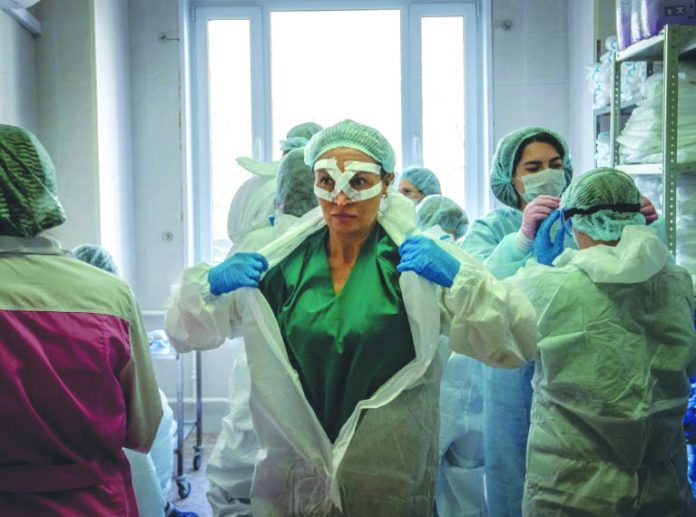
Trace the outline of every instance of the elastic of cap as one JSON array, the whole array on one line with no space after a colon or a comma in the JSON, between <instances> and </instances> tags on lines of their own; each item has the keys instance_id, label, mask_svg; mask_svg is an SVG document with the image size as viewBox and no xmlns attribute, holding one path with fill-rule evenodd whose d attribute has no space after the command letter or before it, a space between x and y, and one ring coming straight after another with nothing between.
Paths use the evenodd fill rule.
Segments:
<instances>
[{"instance_id":1,"label":"elastic of cap","mask_svg":"<svg viewBox=\"0 0 696 517\"><path fill-rule=\"evenodd\" d=\"M350 171L355 172L365 172L380 175L382 169L380 165L368 162L354 161L346 161L344 164L344 172ZM314 165L313 170L315 171L323 169L332 170L338 170L337 161L334 157L326 159L318 160ZM354 166L359 165L359 168Z\"/></svg>"},{"instance_id":2,"label":"elastic of cap","mask_svg":"<svg viewBox=\"0 0 696 517\"><path fill-rule=\"evenodd\" d=\"M586 208L570 208L563 211L565 219L568 219L576 215L590 215L602 210L609 210L620 213L636 213L640 212L640 204L599 204L601 205L596 205Z\"/></svg>"}]
</instances>

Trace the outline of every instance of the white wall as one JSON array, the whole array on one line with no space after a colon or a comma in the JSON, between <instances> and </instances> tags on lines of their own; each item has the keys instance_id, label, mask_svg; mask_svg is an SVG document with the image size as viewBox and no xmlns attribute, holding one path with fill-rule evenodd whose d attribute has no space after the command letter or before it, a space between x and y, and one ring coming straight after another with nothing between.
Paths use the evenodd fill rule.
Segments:
<instances>
[{"instance_id":1,"label":"white wall","mask_svg":"<svg viewBox=\"0 0 696 517\"><path fill-rule=\"evenodd\" d=\"M177 2L170 0L150 0L146 2L130 0L131 113L133 145L135 248L137 276L136 292L141 308L147 311L163 310L171 286L180 280L185 264L184 213L184 182L181 122L180 79L180 34ZM221 418L229 411L227 384L232 357L229 348L226 344L223 348L203 353L204 428L208 431L219 431ZM155 360L154 365L160 386L171 401L176 396L176 365L173 361ZM193 354L186 354L184 358L185 394L188 399L193 393ZM163 328L163 317L145 315L148 329Z\"/></svg>"},{"instance_id":2,"label":"white wall","mask_svg":"<svg viewBox=\"0 0 696 517\"><path fill-rule=\"evenodd\" d=\"M67 222L50 232L68 249L85 242L101 244L112 253L126 281L134 283L133 193L132 188L128 16L128 5L118 0L42 0L34 11L42 24L43 34L36 40L37 112L37 135L49 152L57 169L59 197L66 211Z\"/></svg>"},{"instance_id":3,"label":"white wall","mask_svg":"<svg viewBox=\"0 0 696 517\"><path fill-rule=\"evenodd\" d=\"M7 124L19 126L36 133L37 128L35 56L35 40L33 36L2 10L0 10L0 124Z\"/></svg>"},{"instance_id":4,"label":"white wall","mask_svg":"<svg viewBox=\"0 0 696 517\"><path fill-rule=\"evenodd\" d=\"M96 88L93 2L81 0L44 0L37 5L36 15L42 23L43 35L36 40L36 70L38 81L37 95L38 130L37 135L46 148L56 167L58 179L58 194L67 214L67 222L50 232L67 248L86 242L100 243L99 177L98 166Z\"/></svg>"},{"instance_id":5,"label":"white wall","mask_svg":"<svg viewBox=\"0 0 696 517\"><path fill-rule=\"evenodd\" d=\"M137 294L142 308L148 310L162 309L170 290L170 285L178 282L184 265L183 196L183 173L180 134L180 95L178 21L177 1L171 0L150 0L146 2L131 0L129 4L130 22L131 106L133 149L135 245L137 266ZM161 41L159 36L163 33L173 39Z\"/></svg>"},{"instance_id":6,"label":"white wall","mask_svg":"<svg viewBox=\"0 0 696 517\"><path fill-rule=\"evenodd\" d=\"M136 280L133 267L134 249L133 212L134 208L131 145L129 45L128 4L119 0L100 0L94 3L96 70L98 152L99 174L100 244L110 252L118 265L125 280L134 285Z\"/></svg>"},{"instance_id":7,"label":"white wall","mask_svg":"<svg viewBox=\"0 0 696 517\"><path fill-rule=\"evenodd\" d=\"M493 118L495 142L510 131L525 125L538 125L548 127L567 136L569 127L568 108L569 101L568 47L568 0L493 0L492 7L493 29L492 33L493 43ZM507 20L513 22L510 30L503 29L500 24Z\"/></svg>"},{"instance_id":8,"label":"white wall","mask_svg":"<svg viewBox=\"0 0 696 517\"><path fill-rule=\"evenodd\" d=\"M595 47L593 26L594 22L594 2L583 0L569 0L568 22L569 38L568 60L569 66L569 123L567 137L573 159L574 170L576 175L586 172L594 167L594 123L593 105L592 94L587 87L586 76L595 61L594 51Z\"/></svg>"}]
</instances>

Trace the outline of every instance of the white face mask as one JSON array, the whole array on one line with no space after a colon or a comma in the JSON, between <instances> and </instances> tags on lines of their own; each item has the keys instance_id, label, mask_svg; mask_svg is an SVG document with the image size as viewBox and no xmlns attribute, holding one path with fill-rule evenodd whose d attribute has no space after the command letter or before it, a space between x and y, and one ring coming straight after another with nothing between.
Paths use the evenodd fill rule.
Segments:
<instances>
[{"instance_id":1,"label":"white face mask","mask_svg":"<svg viewBox=\"0 0 696 517\"><path fill-rule=\"evenodd\" d=\"M529 203L535 198L540 195L548 195L560 197L563 191L566 187L565 171L562 169L546 169L520 177L526 191L521 195L525 201Z\"/></svg>"},{"instance_id":2,"label":"white face mask","mask_svg":"<svg viewBox=\"0 0 696 517\"><path fill-rule=\"evenodd\" d=\"M344 171L339 170L336 158L330 158L317 161L314 166L314 171L323 170L333 179L334 183L333 191L329 191L316 184L314 186L314 192L317 197L334 203L340 192L344 192L351 201L360 201L370 199L380 195L383 188L383 184L380 180L376 185L363 190L356 190L350 183L354 176L359 173L368 173L380 176L381 172L381 166L374 163L354 161L348 161L344 163Z\"/></svg>"}]
</instances>

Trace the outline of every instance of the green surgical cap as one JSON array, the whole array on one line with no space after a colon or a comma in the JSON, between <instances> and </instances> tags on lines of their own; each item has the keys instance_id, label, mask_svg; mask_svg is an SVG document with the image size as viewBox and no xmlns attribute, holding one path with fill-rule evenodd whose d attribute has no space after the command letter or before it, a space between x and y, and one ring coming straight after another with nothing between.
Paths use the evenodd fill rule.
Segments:
<instances>
[{"instance_id":1,"label":"green surgical cap","mask_svg":"<svg viewBox=\"0 0 696 517\"><path fill-rule=\"evenodd\" d=\"M73 249L72 253L77 259L103 270L118 276L119 275L119 271L110 253L100 246L93 244L83 244Z\"/></svg>"},{"instance_id":2,"label":"green surgical cap","mask_svg":"<svg viewBox=\"0 0 696 517\"><path fill-rule=\"evenodd\" d=\"M57 190L55 168L47 152L35 136L26 130L11 125L0 125L0 235L23 237L33 237L46 230L62 224L65 220L63 208L57 198Z\"/></svg>"},{"instance_id":3,"label":"green surgical cap","mask_svg":"<svg viewBox=\"0 0 696 517\"><path fill-rule=\"evenodd\" d=\"M434 173L430 169L422 167L413 166L403 170L399 177L399 180L405 180L411 183L426 196L441 194L441 189L439 181Z\"/></svg>"},{"instance_id":4,"label":"green surgical cap","mask_svg":"<svg viewBox=\"0 0 696 517\"><path fill-rule=\"evenodd\" d=\"M589 209L602 205L639 205L642 197L633 179L629 175L617 170L609 168L598 168L590 171L574 180L562 195L561 206L565 209ZM594 240L612 241L620 239L624 227L631 225L646 225L646 218L640 212L618 212L608 208L586 215L573 215L571 227L586 234Z\"/></svg>"},{"instance_id":5,"label":"green surgical cap","mask_svg":"<svg viewBox=\"0 0 696 517\"><path fill-rule=\"evenodd\" d=\"M342 146L363 152L378 162L384 171L390 173L394 172L395 158L393 148L382 134L375 129L350 120L344 120L315 134L305 148L305 163L313 168L314 164L318 158L328 151Z\"/></svg>"},{"instance_id":6,"label":"green surgical cap","mask_svg":"<svg viewBox=\"0 0 696 517\"><path fill-rule=\"evenodd\" d=\"M288 151L292 149L301 148L307 145L312 136L322 130L322 126L313 122L307 122L295 126L288 131L285 139L281 140L280 145L281 151Z\"/></svg>"},{"instance_id":7,"label":"green surgical cap","mask_svg":"<svg viewBox=\"0 0 696 517\"><path fill-rule=\"evenodd\" d=\"M423 199L416 209L416 219L418 227L423 231L438 224L445 231L449 233L453 233L456 239L461 238L466 232L468 225L468 217L466 213L457 203L450 199L441 195L430 195Z\"/></svg>"},{"instance_id":8,"label":"green surgical cap","mask_svg":"<svg viewBox=\"0 0 696 517\"><path fill-rule=\"evenodd\" d=\"M299 217L319 205L314 192L314 174L311 168L304 163L304 149L292 149L281 161L277 177L277 184L275 201L276 207L280 208L283 213Z\"/></svg>"},{"instance_id":9,"label":"green surgical cap","mask_svg":"<svg viewBox=\"0 0 696 517\"><path fill-rule=\"evenodd\" d=\"M549 135L560 144L563 150L562 162L567 184L572 180L572 161L568 146L565 140L556 132L547 128L535 126L530 126L515 130L505 136L499 141L493 157L491 168L491 189L498 200L513 208L519 208L519 197L513 185L514 161L522 143L529 139L544 134Z\"/></svg>"}]
</instances>

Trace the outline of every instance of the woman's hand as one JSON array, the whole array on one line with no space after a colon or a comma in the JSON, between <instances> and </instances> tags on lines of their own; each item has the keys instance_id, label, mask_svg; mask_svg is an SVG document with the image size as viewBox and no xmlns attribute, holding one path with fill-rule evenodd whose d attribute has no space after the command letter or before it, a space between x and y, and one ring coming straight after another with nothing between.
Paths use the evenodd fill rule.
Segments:
<instances>
[{"instance_id":1,"label":"woman's hand","mask_svg":"<svg viewBox=\"0 0 696 517\"><path fill-rule=\"evenodd\" d=\"M268 263L265 257L257 253L238 253L233 255L220 264L210 269L208 273L208 281L210 285L211 294L218 295L231 292L241 287L258 287L261 278L261 274L268 269Z\"/></svg>"},{"instance_id":2,"label":"woman's hand","mask_svg":"<svg viewBox=\"0 0 696 517\"><path fill-rule=\"evenodd\" d=\"M399 248L401 260L397 268L398 272L412 271L432 282L445 287L451 287L460 267L460 262L453 257L430 239L422 236L414 236L406 239Z\"/></svg>"},{"instance_id":3,"label":"woman's hand","mask_svg":"<svg viewBox=\"0 0 696 517\"><path fill-rule=\"evenodd\" d=\"M555 210L560 206L560 199L556 197L547 195L540 195L532 200L525 208L523 212L523 221L519 232L530 241L534 241L538 229L543 221Z\"/></svg>"},{"instance_id":4,"label":"woman's hand","mask_svg":"<svg viewBox=\"0 0 696 517\"><path fill-rule=\"evenodd\" d=\"M646 224L649 225L656 221L659 217L656 209L652 203L647 197L643 196L640 205L640 213L644 215L646 219Z\"/></svg>"}]
</instances>

